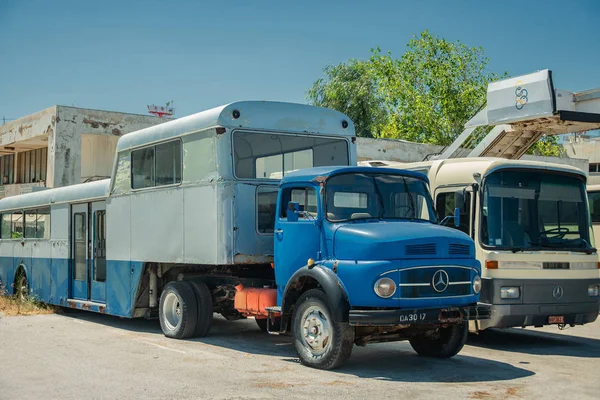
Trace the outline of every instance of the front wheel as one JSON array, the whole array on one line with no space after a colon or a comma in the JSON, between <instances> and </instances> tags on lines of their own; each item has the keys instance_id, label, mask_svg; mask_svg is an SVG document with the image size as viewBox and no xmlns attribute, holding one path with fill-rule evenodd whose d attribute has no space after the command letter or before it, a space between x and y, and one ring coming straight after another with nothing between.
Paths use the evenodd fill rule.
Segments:
<instances>
[{"instance_id":1,"label":"front wheel","mask_svg":"<svg viewBox=\"0 0 600 400\"><path fill-rule=\"evenodd\" d=\"M338 368L347 361L351 354L354 342L354 329L347 323L338 323L333 320L327 296L322 290L312 289L303 294L296 304L292 329L296 351L302 364L315 368L327 370Z\"/></svg>"},{"instance_id":2,"label":"front wheel","mask_svg":"<svg viewBox=\"0 0 600 400\"><path fill-rule=\"evenodd\" d=\"M419 355L423 356L441 358L451 358L460 352L466 342L468 335L468 323L462 323L444 328L440 328L435 334L429 335L422 335L411 338L409 341L412 347Z\"/></svg>"}]
</instances>

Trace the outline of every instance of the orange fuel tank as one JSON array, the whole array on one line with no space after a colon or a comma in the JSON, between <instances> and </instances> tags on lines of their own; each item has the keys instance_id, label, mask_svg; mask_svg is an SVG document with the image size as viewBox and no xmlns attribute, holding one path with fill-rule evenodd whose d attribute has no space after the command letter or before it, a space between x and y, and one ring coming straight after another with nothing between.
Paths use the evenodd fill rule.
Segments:
<instances>
[{"instance_id":1,"label":"orange fuel tank","mask_svg":"<svg viewBox=\"0 0 600 400\"><path fill-rule=\"evenodd\" d=\"M245 316L268 316L268 311L264 308L278 305L277 304L277 290L270 288L244 288L241 284L235 287L237 291L234 300L234 308Z\"/></svg>"}]
</instances>

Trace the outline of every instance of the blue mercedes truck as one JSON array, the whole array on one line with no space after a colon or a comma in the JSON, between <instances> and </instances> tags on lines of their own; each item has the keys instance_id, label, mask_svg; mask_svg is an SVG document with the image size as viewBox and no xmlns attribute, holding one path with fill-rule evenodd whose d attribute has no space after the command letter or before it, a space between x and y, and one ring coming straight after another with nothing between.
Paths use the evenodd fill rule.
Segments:
<instances>
[{"instance_id":1,"label":"blue mercedes truck","mask_svg":"<svg viewBox=\"0 0 600 400\"><path fill-rule=\"evenodd\" d=\"M441 225L436 218L426 176L417 172L359 167L319 167L292 172L283 178L279 187L275 228L275 272L278 306L269 308L269 330L275 327L282 331L291 330L301 363L317 368L330 369L342 365L350 356L353 346L376 342L407 340L419 355L446 358L457 355L467 339L469 320L489 318L489 306L478 303L481 288L480 265L475 258L473 241L464 233Z\"/></svg>"}]
</instances>

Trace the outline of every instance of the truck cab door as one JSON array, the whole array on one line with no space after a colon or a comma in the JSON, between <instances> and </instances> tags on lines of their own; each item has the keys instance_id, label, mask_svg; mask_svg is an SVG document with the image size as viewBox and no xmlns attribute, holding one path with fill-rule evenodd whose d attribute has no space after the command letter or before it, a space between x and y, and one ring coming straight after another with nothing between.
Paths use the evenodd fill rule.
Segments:
<instances>
[{"instance_id":1,"label":"truck cab door","mask_svg":"<svg viewBox=\"0 0 600 400\"><path fill-rule=\"evenodd\" d=\"M278 291L279 304L289 278L299 269L306 266L309 257L317 261L320 249L320 230L321 222L319 218L319 211L316 188L308 185L299 187L285 187L281 189L279 195L274 233L274 259L275 275ZM299 204L299 212L288 210L288 205L291 201ZM296 213L297 220L291 213Z\"/></svg>"}]
</instances>

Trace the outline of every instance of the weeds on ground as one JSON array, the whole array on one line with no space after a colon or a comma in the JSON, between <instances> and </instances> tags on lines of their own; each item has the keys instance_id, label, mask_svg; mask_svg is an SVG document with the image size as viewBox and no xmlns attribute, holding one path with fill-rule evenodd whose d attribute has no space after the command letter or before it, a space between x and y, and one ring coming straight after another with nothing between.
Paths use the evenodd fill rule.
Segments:
<instances>
[{"instance_id":1,"label":"weeds on ground","mask_svg":"<svg viewBox=\"0 0 600 400\"><path fill-rule=\"evenodd\" d=\"M56 312L56 307L39 302L31 295L24 300L15 295L9 295L7 290L5 290L4 286L0 286L0 313L5 316L30 315L51 314Z\"/></svg>"}]
</instances>

